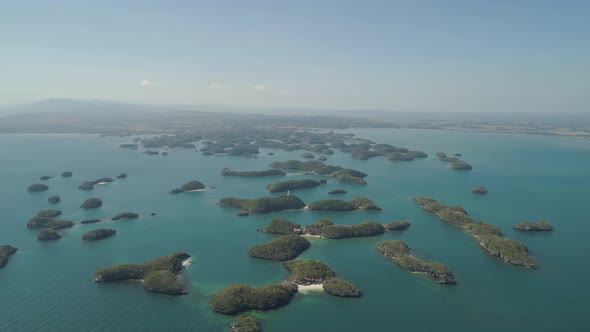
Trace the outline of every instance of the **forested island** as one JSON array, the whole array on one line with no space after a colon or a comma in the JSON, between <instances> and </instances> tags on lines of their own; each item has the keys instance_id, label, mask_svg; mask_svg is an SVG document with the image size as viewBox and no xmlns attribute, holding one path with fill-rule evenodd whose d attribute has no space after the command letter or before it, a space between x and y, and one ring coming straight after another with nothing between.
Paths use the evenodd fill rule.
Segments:
<instances>
[{"instance_id":1,"label":"forested island","mask_svg":"<svg viewBox=\"0 0 590 332\"><path fill-rule=\"evenodd\" d=\"M431 198L419 197L412 199L418 204L422 206L425 211L436 214L441 220L464 228L470 235L477 239L480 244L489 253L493 256L499 257L505 262L510 264L522 266L533 269L537 267L534 259L530 255L527 247L521 243L510 239L502 238L502 232L498 227L472 219L464 208L456 206L446 206Z\"/></svg>"},{"instance_id":2,"label":"forested island","mask_svg":"<svg viewBox=\"0 0 590 332\"><path fill-rule=\"evenodd\" d=\"M73 175L74 174L70 171L66 171L62 172L61 176L64 177L72 177Z\"/></svg>"},{"instance_id":3,"label":"forested island","mask_svg":"<svg viewBox=\"0 0 590 332\"><path fill-rule=\"evenodd\" d=\"M441 152L437 152L436 155L437 159L441 161L447 162L449 163L451 168L453 169L460 170L471 170L472 166L464 161L455 157L448 157L445 153Z\"/></svg>"},{"instance_id":4,"label":"forested island","mask_svg":"<svg viewBox=\"0 0 590 332\"><path fill-rule=\"evenodd\" d=\"M224 168L221 173L224 176L250 177L259 177L280 176L284 176L287 174L281 170L275 169L259 171L234 171L228 168Z\"/></svg>"},{"instance_id":5,"label":"forested island","mask_svg":"<svg viewBox=\"0 0 590 332\"><path fill-rule=\"evenodd\" d=\"M332 190L328 192L329 195L344 194L348 193L347 192L346 190L342 189L334 189L336 190Z\"/></svg>"},{"instance_id":6,"label":"forested island","mask_svg":"<svg viewBox=\"0 0 590 332\"><path fill-rule=\"evenodd\" d=\"M194 180L188 182L179 188L174 189L169 193L172 194L176 194L185 192L198 191L206 189L205 185L198 181Z\"/></svg>"},{"instance_id":7,"label":"forested island","mask_svg":"<svg viewBox=\"0 0 590 332\"><path fill-rule=\"evenodd\" d=\"M292 180L275 183L267 185L266 188L270 193L285 192L292 190L304 189L313 188L320 186L320 183L317 181L309 179L302 180Z\"/></svg>"},{"instance_id":8,"label":"forested island","mask_svg":"<svg viewBox=\"0 0 590 332\"><path fill-rule=\"evenodd\" d=\"M283 218L273 218L270 224L258 230L265 233L279 235L283 235L296 234L296 231L301 229L301 225L295 223Z\"/></svg>"},{"instance_id":9,"label":"forested island","mask_svg":"<svg viewBox=\"0 0 590 332\"><path fill-rule=\"evenodd\" d=\"M262 331L261 326L257 319L251 316L247 315L238 315L232 322L231 327L233 332L258 332Z\"/></svg>"},{"instance_id":10,"label":"forested island","mask_svg":"<svg viewBox=\"0 0 590 332\"><path fill-rule=\"evenodd\" d=\"M546 232L551 231L553 230L553 226L548 222L543 221L541 222L524 222L513 225L513 229L521 231L534 232L539 232L537 231Z\"/></svg>"},{"instance_id":11,"label":"forested island","mask_svg":"<svg viewBox=\"0 0 590 332\"><path fill-rule=\"evenodd\" d=\"M112 229L97 229L88 232L82 235L82 239L86 241L92 241L104 239L112 236L116 234L116 230Z\"/></svg>"},{"instance_id":12,"label":"forested island","mask_svg":"<svg viewBox=\"0 0 590 332\"><path fill-rule=\"evenodd\" d=\"M366 182L363 178L367 176L367 174L353 169L345 169L340 166L335 166L327 165L320 161L309 161L303 162L295 160L289 160L285 162L273 162L270 166L275 169L292 170L296 170L315 175L327 175L336 178L336 181L360 184L366 184Z\"/></svg>"},{"instance_id":13,"label":"forested island","mask_svg":"<svg viewBox=\"0 0 590 332\"><path fill-rule=\"evenodd\" d=\"M36 184L31 184L27 189L27 191L32 192L36 192L45 191L49 189L49 188L47 185L39 183L34 183Z\"/></svg>"},{"instance_id":14,"label":"forested island","mask_svg":"<svg viewBox=\"0 0 590 332\"><path fill-rule=\"evenodd\" d=\"M45 241L54 240L60 239L62 237L55 229L51 228L47 228L40 231L41 232L37 235L37 239L41 241Z\"/></svg>"},{"instance_id":15,"label":"forested island","mask_svg":"<svg viewBox=\"0 0 590 332\"><path fill-rule=\"evenodd\" d=\"M233 315L252 310L270 310L288 304L297 291L297 286L287 282L258 286L251 286L243 284L232 284L222 289L213 295L208 302L211 309L222 314Z\"/></svg>"},{"instance_id":16,"label":"forested island","mask_svg":"<svg viewBox=\"0 0 590 332\"><path fill-rule=\"evenodd\" d=\"M190 258L189 254L183 252L179 252L174 254L157 258L141 264L126 264L116 265L95 271L95 282L110 282L130 280L138 280L142 281L144 287L149 291L171 295L177 295L186 294L187 291L179 275L183 268L183 262Z\"/></svg>"},{"instance_id":17,"label":"forested island","mask_svg":"<svg viewBox=\"0 0 590 332\"><path fill-rule=\"evenodd\" d=\"M84 209L92 209L96 208L101 207L103 203L101 199L97 198L92 198L85 200L80 207Z\"/></svg>"},{"instance_id":18,"label":"forested island","mask_svg":"<svg viewBox=\"0 0 590 332\"><path fill-rule=\"evenodd\" d=\"M296 234L287 235L281 236L271 242L255 246L248 251L248 255L257 258L275 261L284 261L293 259L311 246L308 240Z\"/></svg>"},{"instance_id":19,"label":"forested island","mask_svg":"<svg viewBox=\"0 0 590 332\"><path fill-rule=\"evenodd\" d=\"M0 248L0 268L2 268L8 263L9 257L10 256L17 252L17 248L13 247L10 245L1 245Z\"/></svg>"},{"instance_id":20,"label":"forested island","mask_svg":"<svg viewBox=\"0 0 590 332\"><path fill-rule=\"evenodd\" d=\"M328 238L335 239L357 237L374 236L384 234L384 227L380 224L373 221L365 221L357 225L335 225L330 219L321 219L317 222L307 226L303 229L304 234L317 235Z\"/></svg>"},{"instance_id":21,"label":"forested island","mask_svg":"<svg viewBox=\"0 0 590 332\"><path fill-rule=\"evenodd\" d=\"M475 187L472 189L472 193L484 195L488 193L488 190L483 186L477 186L479 187Z\"/></svg>"},{"instance_id":22,"label":"forested island","mask_svg":"<svg viewBox=\"0 0 590 332\"><path fill-rule=\"evenodd\" d=\"M115 220L126 219L135 219L139 217L140 216L136 213L130 212L122 212L124 213L120 213L112 217L111 220Z\"/></svg>"},{"instance_id":23,"label":"forested island","mask_svg":"<svg viewBox=\"0 0 590 332\"><path fill-rule=\"evenodd\" d=\"M383 225L386 231L401 231L405 230L411 226L410 222L405 220L404 221L392 222L387 223Z\"/></svg>"},{"instance_id":24,"label":"forested island","mask_svg":"<svg viewBox=\"0 0 590 332\"><path fill-rule=\"evenodd\" d=\"M233 197L222 198L219 203L222 207L230 207L239 208L253 214L263 214L288 210L301 209L306 206L304 202L295 195L285 195L277 197L264 197L252 199L244 199Z\"/></svg>"},{"instance_id":25,"label":"forested island","mask_svg":"<svg viewBox=\"0 0 590 332\"><path fill-rule=\"evenodd\" d=\"M27 222L26 227L34 229L37 228L51 228L56 230L71 227L75 224L71 221L63 220L56 220L51 218L35 216Z\"/></svg>"},{"instance_id":26,"label":"forested island","mask_svg":"<svg viewBox=\"0 0 590 332\"><path fill-rule=\"evenodd\" d=\"M309 210L316 211L322 211L339 212L343 211L364 210L374 210L379 211L382 209L376 205L370 200L364 197L355 197L352 201L348 201L333 199L326 199L313 202L308 205Z\"/></svg>"},{"instance_id":27,"label":"forested island","mask_svg":"<svg viewBox=\"0 0 590 332\"><path fill-rule=\"evenodd\" d=\"M51 204L56 204L60 202L61 202L61 198L59 196L55 195L52 196L48 198L48 202Z\"/></svg>"},{"instance_id":28,"label":"forested island","mask_svg":"<svg viewBox=\"0 0 590 332\"><path fill-rule=\"evenodd\" d=\"M385 257L391 260L404 269L411 272L423 273L426 274L439 283L444 284L456 284L456 281L450 269L444 264L436 262L424 262L412 256L409 248L404 242L395 240L388 240L378 243L377 250Z\"/></svg>"},{"instance_id":29,"label":"forested island","mask_svg":"<svg viewBox=\"0 0 590 332\"><path fill-rule=\"evenodd\" d=\"M317 260L295 260L284 263L285 268L289 271L289 281L300 286L307 286L313 284L321 284L324 291L332 295L342 297L358 297L362 295L362 292L353 284L344 280L336 278L335 272L326 264Z\"/></svg>"},{"instance_id":30,"label":"forested island","mask_svg":"<svg viewBox=\"0 0 590 332\"><path fill-rule=\"evenodd\" d=\"M61 215L62 212L60 210L46 209L47 210L42 210L37 213L37 217L46 218L53 218L58 216Z\"/></svg>"}]
</instances>

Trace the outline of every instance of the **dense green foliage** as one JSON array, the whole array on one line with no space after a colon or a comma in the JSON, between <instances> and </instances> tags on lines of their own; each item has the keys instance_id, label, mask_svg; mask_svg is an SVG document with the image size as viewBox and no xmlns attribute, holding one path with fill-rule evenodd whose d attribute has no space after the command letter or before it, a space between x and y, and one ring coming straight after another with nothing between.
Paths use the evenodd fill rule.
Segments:
<instances>
[{"instance_id":1,"label":"dense green foliage","mask_svg":"<svg viewBox=\"0 0 590 332\"><path fill-rule=\"evenodd\" d=\"M338 194L346 194L347 192L346 190L342 189L334 189L336 190L332 190L327 193L331 195Z\"/></svg>"},{"instance_id":2,"label":"dense green foliage","mask_svg":"<svg viewBox=\"0 0 590 332\"><path fill-rule=\"evenodd\" d=\"M278 176L282 176L286 175L286 173L282 171L277 169L260 171L233 171L228 168L224 168L222 171L222 175L227 176L251 177L255 177Z\"/></svg>"},{"instance_id":3,"label":"dense green foliage","mask_svg":"<svg viewBox=\"0 0 590 332\"><path fill-rule=\"evenodd\" d=\"M122 212L124 213L120 213L112 217L111 220L130 219L135 219L139 217L140 216L136 213L130 212Z\"/></svg>"},{"instance_id":4,"label":"dense green foliage","mask_svg":"<svg viewBox=\"0 0 590 332\"><path fill-rule=\"evenodd\" d=\"M91 209L101 207L103 203L101 199L97 198L92 198L85 200L81 205L80 207L86 209Z\"/></svg>"},{"instance_id":5,"label":"dense green foliage","mask_svg":"<svg viewBox=\"0 0 590 332\"><path fill-rule=\"evenodd\" d=\"M282 218L273 218L270 224L260 229L260 231L271 234L283 235L294 234L296 229L301 229L301 225L292 222L286 219Z\"/></svg>"},{"instance_id":6,"label":"dense green foliage","mask_svg":"<svg viewBox=\"0 0 590 332\"><path fill-rule=\"evenodd\" d=\"M60 202L61 202L61 198L59 196L55 195L52 196L48 198L48 202L52 204L56 204Z\"/></svg>"},{"instance_id":7,"label":"dense green foliage","mask_svg":"<svg viewBox=\"0 0 590 332\"><path fill-rule=\"evenodd\" d=\"M51 176L43 175L45 176L41 176L40 179L41 180L48 180L52 178Z\"/></svg>"},{"instance_id":8,"label":"dense green foliage","mask_svg":"<svg viewBox=\"0 0 590 332\"><path fill-rule=\"evenodd\" d=\"M287 304L297 291L297 286L289 283L273 284L253 287L245 284L233 284L222 289L216 293L210 298L209 305L212 310L224 314L233 315L252 310L267 310L276 308Z\"/></svg>"},{"instance_id":9,"label":"dense green foliage","mask_svg":"<svg viewBox=\"0 0 590 332\"><path fill-rule=\"evenodd\" d=\"M285 267L290 273L289 277L289 281L319 280L322 281L335 276L334 271L326 264L320 261L316 260L294 260L287 262L283 263Z\"/></svg>"},{"instance_id":10,"label":"dense green foliage","mask_svg":"<svg viewBox=\"0 0 590 332\"><path fill-rule=\"evenodd\" d=\"M116 230L112 229L96 229L83 234L82 239L86 241L92 241L99 240L107 238L116 234Z\"/></svg>"},{"instance_id":11,"label":"dense green foliage","mask_svg":"<svg viewBox=\"0 0 590 332\"><path fill-rule=\"evenodd\" d=\"M47 210L42 210L38 212L37 216L39 217L46 218L53 218L58 216L61 215L62 212L60 210L46 209Z\"/></svg>"},{"instance_id":12,"label":"dense green foliage","mask_svg":"<svg viewBox=\"0 0 590 332\"><path fill-rule=\"evenodd\" d=\"M101 219L89 219L87 220L81 221L81 224L89 224L96 223L101 221Z\"/></svg>"},{"instance_id":13,"label":"dense green foliage","mask_svg":"<svg viewBox=\"0 0 590 332\"><path fill-rule=\"evenodd\" d=\"M405 230L411 226L410 222L403 220L405 221L391 222L387 223L384 225L383 225L386 230L391 231L401 231Z\"/></svg>"},{"instance_id":14,"label":"dense green foliage","mask_svg":"<svg viewBox=\"0 0 590 332\"><path fill-rule=\"evenodd\" d=\"M47 185L39 183L34 183L36 184L32 184L26 189L30 192L34 192L45 191L49 189L49 188Z\"/></svg>"},{"instance_id":15,"label":"dense green foliage","mask_svg":"<svg viewBox=\"0 0 590 332\"><path fill-rule=\"evenodd\" d=\"M302 180L293 180L285 181L267 185L266 187L271 193L284 192L294 190L312 188L319 186L320 184L319 182L314 180L308 179Z\"/></svg>"},{"instance_id":16,"label":"dense green foliage","mask_svg":"<svg viewBox=\"0 0 590 332\"><path fill-rule=\"evenodd\" d=\"M524 222L513 225L514 230L529 231L551 231L553 230L553 226L548 222L543 221L541 222Z\"/></svg>"},{"instance_id":17,"label":"dense green foliage","mask_svg":"<svg viewBox=\"0 0 590 332\"><path fill-rule=\"evenodd\" d=\"M295 160L291 160L284 162L273 162L271 165L272 168L296 170L307 172L318 175L328 175L336 178L340 182L346 182L360 184L366 184L366 180L361 179L367 176L367 174L353 169L345 169L339 166L335 166L327 165L319 161L309 161L303 162Z\"/></svg>"},{"instance_id":18,"label":"dense green foliage","mask_svg":"<svg viewBox=\"0 0 590 332\"><path fill-rule=\"evenodd\" d=\"M536 264L533 258L528 254L528 249L524 244L517 241L496 236L481 236L481 245L492 255L498 257L511 264L516 265L524 266L528 268L535 268Z\"/></svg>"},{"instance_id":19,"label":"dense green foliage","mask_svg":"<svg viewBox=\"0 0 590 332\"><path fill-rule=\"evenodd\" d=\"M201 182L194 180L189 182L188 182L179 188L174 189L169 193L174 194L196 190L201 190L206 188Z\"/></svg>"},{"instance_id":20,"label":"dense green foliage","mask_svg":"<svg viewBox=\"0 0 590 332\"><path fill-rule=\"evenodd\" d=\"M316 211L352 211L356 209L352 203L343 200L331 199L326 199L313 202L308 205L309 210Z\"/></svg>"},{"instance_id":21,"label":"dense green foliage","mask_svg":"<svg viewBox=\"0 0 590 332\"><path fill-rule=\"evenodd\" d=\"M42 241L51 240L56 240L61 238L62 236L55 230L51 228L47 228L49 229L44 229L40 231L41 232L37 235L37 239Z\"/></svg>"},{"instance_id":22,"label":"dense green foliage","mask_svg":"<svg viewBox=\"0 0 590 332\"><path fill-rule=\"evenodd\" d=\"M391 160L404 161L413 161L414 159L413 154L407 153L397 152L393 152L386 155L387 159Z\"/></svg>"},{"instance_id":23,"label":"dense green foliage","mask_svg":"<svg viewBox=\"0 0 590 332\"><path fill-rule=\"evenodd\" d=\"M49 218L43 217L39 217L35 216L27 222L27 228L45 228L60 229L72 227L75 224L71 221L60 220L56 220Z\"/></svg>"},{"instance_id":24,"label":"dense green foliage","mask_svg":"<svg viewBox=\"0 0 590 332\"><path fill-rule=\"evenodd\" d=\"M270 197L264 197L253 199L244 199L233 197L224 198L220 200L220 206L241 208L253 214L262 214L294 209L301 209L305 207L305 203L295 195L283 195L283 196L268 198Z\"/></svg>"},{"instance_id":25,"label":"dense green foliage","mask_svg":"<svg viewBox=\"0 0 590 332\"><path fill-rule=\"evenodd\" d=\"M289 260L294 258L310 247L310 244L308 240L296 234L282 236L270 242L252 247L248 252L248 255L254 257L268 260L281 261Z\"/></svg>"},{"instance_id":26,"label":"dense green foliage","mask_svg":"<svg viewBox=\"0 0 590 332\"><path fill-rule=\"evenodd\" d=\"M358 197L354 198L351 202L351 203L355 208L363 210L376 210L380 212L381 208L374 204L375 203L367 198L363 197Z\"/></svg>"},{"instance_id":27,"label":"dense green foliage","mask_svg":"<svg viewBox=\"0 0 590 332\"><path fill-rule=\"evenodd\" d=\"M333 223L330 219L323 218L316 222L316 223L305 226L305 230L304 228L306 234L315 235L321 235L323 228L330 225L333 225Z\"/></svg>"},{"instance_id":28,"label":"dense green foliage","mask_svg":"<svg viewBox=\"0 0 590 332\"><path fill-rule=\"evenodd\" d=\"M154 271L147 274L144 279L144 287L149 291L171 295L179 295L187 293L186 289L183 283L176 274L168 270L157 270L159 271Z\"/></svg>"},{"instance_id":29,"label":"dense green foliage","mask_svg":"<svg viewBox=\"0 0 590 332\"><path fill-rule=\"evenodd\" d=\"M257 319L251 316L245 315L238 315L232 322L231 326L233 332L258 332L262 331L261 327Z\"/></svg>"},{"instance_id":30,"label":"dense green foliage","mask_svg":"<svg viewBox=\"0 0 590 332\"><path fill-rule=\"evenodd\" d=\"M379 235L384 233L384 227L380 224L376 222L372 221L365 221L357 225L327 225L322 228L320 233L322 236L334 239L355 237L374 236Z\"/></svg>"},{"instance_id":31,"label":"dense green foliage","mask_svg":"<svg viewBox=\"0 0 590 332\"><path fill-rule=\"evenodd\" d=\"M385 257L393 261L405 270L412 272L424 273L428 275L439 283L446 284L456 284L456 281L450 269L445 264L434 262L424 262L410 255L410 249L404 242L393 240L379 242L376 249Z\"/></svg>"},{"instance_id":32,"label":"dense green foliage","mask_svg":"<svg viewBox=\"0 0 590 332\"><path fill-rule=\"evenodd\" d=\"M360 290L353 284L347 281L337 278L327 278L323 283L323 287L326 292L332 295L343 297L360 297L362 294Z\"/></svg>"},{"instance_id":33,"label":"dense green foliage","mask_svg":"<svg viewBox=\"0 0 590 332\"><path fill-rule=\"evenodd\" d=\"M0 268L3 268L7 263L10 255L14 254L17 250L18 249L9 245L1 245L0 248Z\"/></svg>"}]
</instances>

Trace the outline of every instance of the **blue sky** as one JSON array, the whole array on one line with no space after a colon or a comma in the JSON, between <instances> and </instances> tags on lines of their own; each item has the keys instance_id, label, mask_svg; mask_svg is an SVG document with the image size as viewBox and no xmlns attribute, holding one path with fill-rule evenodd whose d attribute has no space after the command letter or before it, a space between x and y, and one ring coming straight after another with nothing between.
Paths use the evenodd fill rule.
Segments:
<instances>
[{"instance_id":1,"label":"blue sky","mask_svg":"<svg viewBox=\"0 0 590 332\"><path fill-rule=\"evenodd\" d=\"M9 105L55 97L86 99L102 99L150 104L203 104L335 109L373 108L406 111L590 111L590 1L420 1L309 1L305 0L291 1L145 1L21 1L0 1L0 105Z\"/></svg>"}]
</instances>

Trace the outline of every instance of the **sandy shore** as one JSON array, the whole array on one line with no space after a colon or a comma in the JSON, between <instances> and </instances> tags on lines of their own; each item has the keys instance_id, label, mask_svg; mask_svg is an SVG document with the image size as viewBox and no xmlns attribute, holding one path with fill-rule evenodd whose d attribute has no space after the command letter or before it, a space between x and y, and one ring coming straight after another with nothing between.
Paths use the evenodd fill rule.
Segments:
<instances>
[{"instance_id":1,"label":"sandy shore","mask_svg":"<svg viewBox=\"0 0 590 332\"><path fill-rule=\"evenodd\" d=\"M96 183L96 185L103 185L111 183L109 182L98 182L100 183Z\"/></svg>"},{"instance_id":2,"label":"sandy shore","mask_svg":"<svg viewBox=\"0 0 590 332\"><path fill-rule=\"evenodd\" d=\"M186 268L187 267L191 265L192 263L192 257L189 257L189 258L185 260L182 262L182 266Z\"/></svg>"},{"instance_id":3,"label":"sandy shore","mask_svg":"<svg viewBox=\"0 0 590 332\"><path fill-rule=\"evenodd\" d=\"M304 293L306 293L310 291L324 291L323 284L313 284L309 285L298 285L298 291Z\"/></svg>"},{"instance_id":4,"label":"sandy shore","mask_svg":"<svg viewBox=\"0 0 590 332\"><path fill-rule=\"evenodd\" d=\"M185 192L199 192L206 191L210 188L206 188L204 189L191 190Z\"/></svg>"},{"instance_id":5,"label":"sandy shore","mask_svg":"<svg viewBox=\"0 0 590 332\"><path fill-rule=\"evenodd\" d=\"M300 236L303 236L301 237L310 238L322 238L324 237L320 235L304 234Z\"/></svg>"}]
</instances>

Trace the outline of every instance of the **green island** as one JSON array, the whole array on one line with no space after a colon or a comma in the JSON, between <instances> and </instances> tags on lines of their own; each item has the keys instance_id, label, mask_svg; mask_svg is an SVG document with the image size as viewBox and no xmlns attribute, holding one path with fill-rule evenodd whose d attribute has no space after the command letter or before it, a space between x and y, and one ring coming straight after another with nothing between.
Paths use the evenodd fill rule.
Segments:
<instances>
[{"instance_id":1,"label":"green island","mask_svg":"<svg viewBox=\"0 0 590 332\"><path fill-rule=\"evenodd\" d=\"M504 262L515 265L522 266L532 269L536 268L536 264L534 260L530 255L527 247L521 243L511 239L502 238L502 231L496 226L475 220L469 216L464 208L456 206L446 206L431 198L419 197L412 199L418 204L422 206L425 211L435 214L443 221L462 227L472 236L477 239L479 243L487 252L493 256L501 258Z\"/></svg>"},{"instance_id":2,"label":"green island","mask_svg":"<svg viewBox=\"0 0 590 332\"><path fill-rule=\"evenodd\" d=\"M49 229L43 229L37 236L37 240L43 241L54 240L60 239L62 237L56 230L52 228L47 228Z\"/></svg>"},{"instance_id":3,"label":"green island","mask_svg":"<svg viewBox=\"0 0 590 332\"><path fill-rule=\"evenodd\" d=\"M127 178L127 173L122 173L117 176L115 177L118 179L123 179Z\"/></svg>"},{"instance_id":4,"label":"green island","mask_svg":"<svg viewBox=\"0 0 590 332\"><path fill-rule=\"evenodd\" d=\"M321 285L325 292L332 295L342 297L359 297L363 294L355 285L347 281L341 279L335 278L336 274L327 264L317 260L294 260L282 264L289 272L288 281L297 285L299 289L312 285Z\"/></svg>"},{"instance_id":5,"label":"green island","mask_svg":"<svg viewBox=\"0 0 590 332\"><path fill-rule=\"evenodd\" d=\"M290 220L282 218L273 218L270 224L258 230L258 231L270 234L283 235L296 234L296 230L301 229L301 225L290 221Z\"/></svg>"},{"instance_id":6,"label":"green island","mask_svg":"<svg viewBox=\"0 0 590 332\"><path fill-rule=\"evenodd\" d=\"M386 158L390 160L401 161L413 161L414 159L414 155L408 152L404 153L405 152L391 152L393 153L388 153L386 156Z\"/></svg>"},{"instance_id":7,"label":"green island","mask_svg":"<svg viewBox=\"0 0 590 332\"><path fill-rule=\"evenodd\" d=\"M367 176L365 173L351 169L344 169L344 167L327 165L320 161L309 161L303 162L295 160L289 160L285 162L273 162L270 166L273 168L287 170L296 170L315 175L327 175L336 178L337 181L359 184L366 184L366 182L363 178Z\"/></svg>"},{"instance_id":8,"label":"green island","mask_svg":"<svg viewBox=\"0 0 590 332\"><path fill-rule=\"evenodd\" d=\"M0 246L0 268L2 268L8 263L9 257L15 253L16 253L17 249L18 248L13 247L10 245L4 245Z\"/></svg>"},{"instance_id":9,"label":"green island","mask_svg":"<svg viewBox=\"0 0 590 332\"><path fill-rule=\"evenodd\" d=\"M42 210L37 213L37 217L46 218L53 218L58 216L61 215L62 212L60 210L46 209L47 210Z\"/></svg>"},{"instance_id":10,"label":"green island","mask_svg":"<svg viewBox=\"0 0 590 332\"><path fill-rule=\"evenodd\" d=\"M103 203L101 199L97 198L92 198L85 200L81 205L80 207L86 209L91 209L101 207Z\"/></svg>"},{"instance_id":11,"label":"green island","mask_svg":"<svg viewBox=\"0 0 590 332\"><path fill-rule=\"evenodd\" d=\"M257 319L251 316L247 315L240 315L235 317L231 324L232 332L258 332L262 331L261 326Z\"/></svg>"},{"instance_id":12,"label":"green island","mask_svg":"<svg viewBox=\"0 0 590 332\"><path fill-rule=\"evenodd\" d=\"M100 184L105 184L113 182L115 180L109 177L105 177L92 181L83 181L83 183L77 187L84 190L90 190L94 189L94 186Z\"/></svg>"},{"instance_id":13,"label":"green island","mask_svg":"<svg viewBox=\"0 0 590 332\"><path fill-rule=\"evenodd\" d=\"M107 238L116 234L116 230L112 229L97 229L88 232L82 235L82 239L86 241L92 241L99 240Z\"/></svg>"},{"instance_id":14,"label":"green island","mask_svg":"<svg viewBox=\"0 0 590 332\"><path fill-rule=\"evenodd\" d=\"M139 217L140 216L136 213L130 212L122 212L124 213L120 213L112 217L111 220L130 219L135 219Z\"/></svg>"},{"instance_id":15,"label":"green island","mask_svg":"<svg viewBox=\"0 0 590 332\"><path fill-rule=\"evenodd\" d=\"M304 202L295 195L285 195L277 197L263 197L252 199L244 199L233 197L222 198L218 204L223 207L230 207L239 208L246 211L251 214L263 214L288 210L302 209L306 206Z\"/></svg>"},{"instance_id":16,"label":"green island","mask_svg":"<svg viewBox=\"0 0 590 332\"><path fill-rule=\"evenodd\" d=\"M48 198L48 202L51 204L56 204L60 202L61 202L61 198L59 196L55 195L52 196Z\"/></svg>"},{"instance_id":17,"label":"green island","mask_svg":"<svg viewBox=\"0 0 590 332\"><path fill-rule=\"evenodd\" d=\"M387 223L383 225L386 231L401 231L405 230L411 226L410 222L405 220L401 221L397 221Z\"/></svg>"},{"instance_id":18,"label":"green island","mask_svg":"<svg viewBox=\"0 0 590 332\"><path fill-rule=\"evenodd\" d=\"M172 194L176 194L184 192L198 191L203 190L206 188L201 182L194 180L189 182L188 182L179 188L174 189L169 193Z\"/></svg>"},{"instance_id":19,"label":"green island","mask_svg":"<svg viewBox=\"0 0 590 332\"><path fill-rule=\"evenodd\" d=\"M332 277L324 280L323 284L323 288L325 292L335 296L344 297L361 297L362 293L355 285L347 281L338 278Z\"/></svg>"},{"instance_id":20,"label":"green island","mask_svg":"<svg viewBox=\"0 0 590 332\"><path fill-rule=\"evenodd\" d=\"M385 229L384 229L383 225L373 221L365 221L357 225L338 225L334 224L328 219L320 219L319 221L313 224L306 226L303 231L306 234L313 235L317 235L328 238L335 239L358 237L375 236L383 234Z\"/></svg>"},{"instance_id":21,"label":"green island","mask_svg":"<svg viewBox=\"0 0 590 332\"><path fill-rule=\"evenodd\" d=\"M49 189L49 188L47 185L39 183L34 183L36 184L31 184L27 189L27 191L32 192L36 192L45 191Z\"/></svg>"},{"instance_id":22,"label":"green island","mask_svg":"<svg viewBox=\"0 0 590 332\"><path fill-rule=\"evenodd\" d=\"M524 222L513 225L513 229L521 231L532 232L542 231L546 232L549 231L553 231L553 227L550 223L545 221L540 221L542 222Z\"/></svg>"},{"instance_id":23,"label":"green island","mask_svg":"<svg viewBox=\"0 0 590 332\"><path fill-rule=\"evenodd\" d=\"M41 176L40 179L40 180L45 181L43 180L48 180L52 178L51 176L43 175L45 176Z\"/></svg>"},{"instance_id":24,"label":"green island","mask_svg":"<svg viewBox=\"0 0 590 332\"><path fill-rule=\"evenodd\" d=\"M74 174L70 171L66 171L62 172L61 176L64 177L72 177L73 175Z\"/></svg>"},{"instance_id":25,"label":"green island","mask_svg":"<svg viewBox=\"0 0 590 332\"><path fill-rule=\"evenodd\" d=\"M287 174L281 170L275 169L259 171L234 171L228 168L224 168L221 173L223 176L227 176L250 177L256 177L279 176L283 176Z\"/></svg>"},{"instance_id":26,"label":"green island","mask_svg":"<svg viewBox=\"0 0 590 332\"><path fill-rule=\"evenodd\" d=\"M51 228L56 230L71 227L75 224L71 221L61 220L55 220L50 218L42 217L35 216L27 222L26 227L34 229L37 228Z\"/></svg>"},{"instance_id":27,"label":"green island","mask_svg":"<svg viewBox=\"0 0 590 332\"><path fill-rule=\"evenodd\" d=\"M472 193L485 195L486 193L487 195L488 191L486 187L482 186L480 186L472 188Z\"/></svg>"},{"instance_id":28,"label":"green island","mask_svg":"<svg viewBox=\"0 0 590 332\"><path fill-rule=\"evenodd\" d=\"M346 190L342 189L334 189L336 190L332 190L328 192L329 195L342 194L346 194L347 192Z\"/></svg>"},{"instance_id":29,"label":"green island","mask_svg":"<svg viewBox=\"0 0 590 332\"><path fill-rule=\"evenodd\" d=\"M186 294L187 291L181 279L180 273L183 268L183 262L189 259L190 255L184 252L179 252L174 254L157 258L141 264L126 264L116 265L98 270L95 273L94 282L110 282L132 280L138 280L142 282L144 287L149 291L171 295L177 295Z\"/></svg>"},{"instance_id":30,"label":"green island","mask_svg":"<svg viewBox=\"0 0 590 332\"><path fill-rule=\"evenodd\" d=\"M247 253L250 256L257 258L275 261L284 261L293 259L311 246L308 240L296 234L291 234L278 237L278 238L270 242L252 247Z\"/></svg>"},{"instance_id":31,"label":"green island","mask_svg":"<svg viewBox=\"0 0 590 332\"><path fill-rule=\"evenodd\" d=\"M209 301L209 306L213 311L229 315L233 315L252 310L268 310L280 307L288 304L297 291L297 286L287 282L258 286L251 286L243 284L232 284L220 290L211 297Z\"/></svg>"},{"instance_id":32,"label":"green island","mask_svg":"<svg viewBox=\"0 0 590 332\"><path fill-rule=\"evenodd\" d=\"M404 269L411 272L422 273L426 274L439 283L444 284L456 284L456 280L453 275L452 271L444 264L436 262L424 262L412 256L409 248L404 242L395 240L387 240L378 243L377 250L385 257L391 260Z\"/></svg>"},{"instance_id":33,"label":"green island","mask_svg":"<svg viewBox=\"0 0 590 332\"><path fill-rule=\"evenodd\" d=\"M304 189L313 188L320 186L320 184L317 180L305 179L303 180L294 180L284 181L267 185L266 188L270 193L285 192L292 190Z\"/></svg>"},{"instance_id":34,"label":"green island","mask_svg":"<svg viewBox=\"0 0 590 332\"><path fill-rule=\"evenodd\" d=\"M441 152L437 152L436 155L437 159L441 161L448 162L450 163L450 167L453 169L460 170L471 170L472 166L464 161L455 157L448 157L445 153Z\"/></svg>"},{"instance_id":35,"label":"green island","mask_svg":"<svg viewBox=\"0 0 590 332\"><path fill-rule=\"evenodd\" d=\"M372 201L367 198L363 197L356 197L350 202L342 200L334 199L326 199L313 202L308 205L309 210L314 211L322 211L339 212L343 211L364 210L374 210L379 211L382 209L376 205Z\"/></svg>"}]
</instances>

